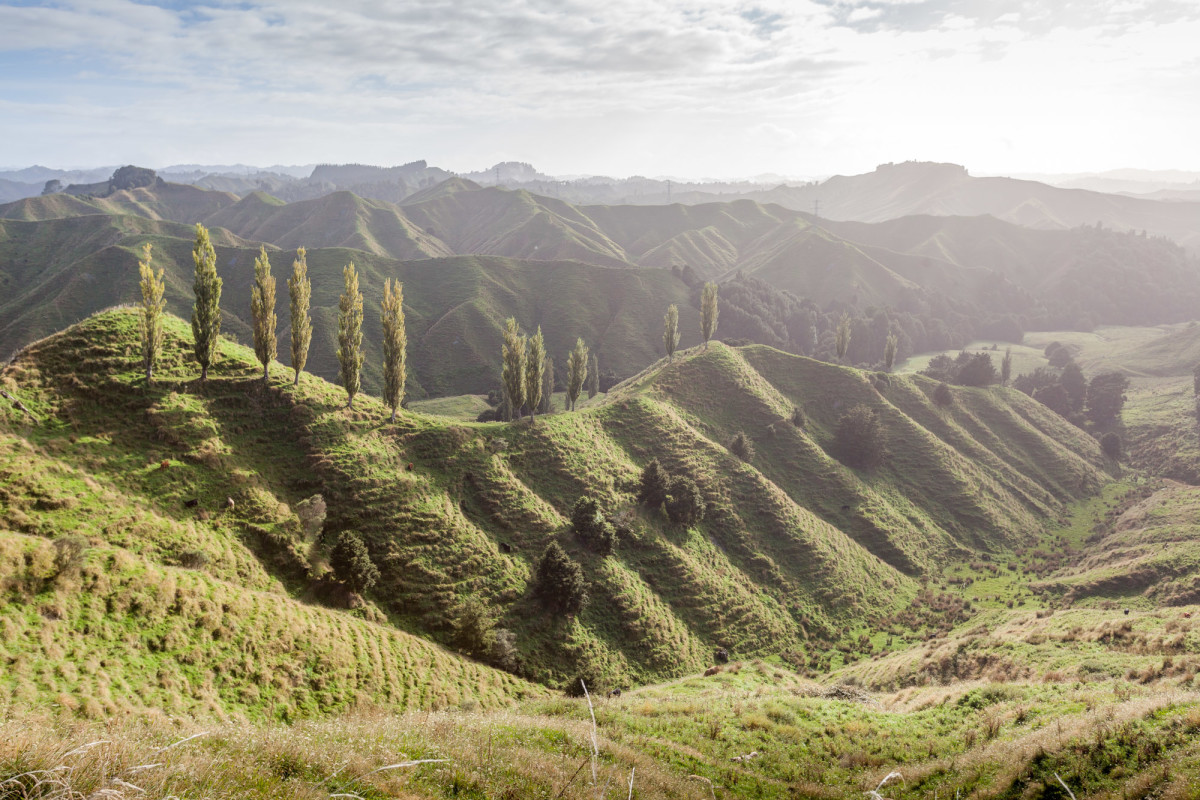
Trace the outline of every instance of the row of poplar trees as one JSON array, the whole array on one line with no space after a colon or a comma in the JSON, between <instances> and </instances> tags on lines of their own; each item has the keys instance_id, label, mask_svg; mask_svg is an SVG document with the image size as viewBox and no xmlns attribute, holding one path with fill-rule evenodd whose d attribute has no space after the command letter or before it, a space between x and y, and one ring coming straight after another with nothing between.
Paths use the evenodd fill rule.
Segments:
<instances>
[{"instance_id":1,"label":"row of poplar trees","mask_svg":"<svg viewBox=\"0 0 1200 800\"><path fill-rule=\"evenodd\" d=\"M194 353L201 369L200 380L205 382L210 365L216 360L221 321L219 306L223 282L217 273L216 254L206 227L197 223L193 249L195 298L191 320ZM402 283L387 278L381 308L384 363L384 397L393 421L404 396L406 380L406 335ZM363 299L355 267L352 261L343 269L344 289L339 301L338 357L342 382L350 409L359 390L363 358L362 343ZM152 245L146 242L139 266L141 294L140 325L143 363L147 382L153 381L153 373L162 352L165 284L162 267L155 271L151 265ZM277 353L276 284L264 245L255 261L254 280L250 293L255 355L263 367L264 384L269 378L269 368ZM305 366L312 337L311 303L311 282L308 277L305 248L300 247L288 282L291 323L289 335L295 386Z\"/></svg>"},{"instance_id":2,"label":"row of poplar trees","mask_svg":"<svg viewBox=\"0 0 1200 800\"><path fill-rule=\"evenodd\" d=\"M548 399L554 385L552 361L547 357L544 339L540 326L534 335L528 337L522 333L515 318L506 319L502 345L502 382L504 394L504 418L519 416L523 407L534 425L536 410L548 408ZM589 358L589 349L580 337L567 357L567 410L573 410L589 374L593 381L592 397L598 386L598 364L594 354ZM718 318L718 291L716 283L708 282L703 289L701 299L701 330L705 348L715 332ZM668 359L672 361L680 338L677 306L671 304L665 314L663 340Z\"/></svg>"},{"instance_id":3,"label":"row of poplar trees","mask_svg":"<svg viewBox=\"0 0 1200 800\"><path fill-rule=\"evenodd\" d=\"M502 380L507 419L519 415L524 407L533 423L537 409L546 407L553 388L552 366L547 356L541 327L532 337L522 334L514 317L506 319L502 347ZM194 353L201 369L200 382L206 381L209 368L216 358L221 322L219 306L223 282L217 272L216 255L207 228L197 223L194 247L194 303L191 321ZM387 278L381 307L384 365L384 400L390 408L393 422L404 395L406 379L406 339L402 283ZM352 261L343 270L344 289L339 302L338 357L342 382L350 409L359 390L362 362L363 298ZM152 245L146 242L139 266L141 295L140 324L143 365L149 383L162 351L165 285L163 268L152 269ZM263 382L268 382L270 365L277 355L276 283L264 245L255 261L251 305L255 356L263 366ZM310 308L312 282L308 279L305 248L300 247L289 279L291 360L295 386L305 366L312 335ZM593 380L589 397L598 389L598 362L580 337L567 357L567 408L572 411L590 373ZM705 349L715 332L718 318L717 284L705 283L701 298L701 328ZM672 361L679 339L677 306L671 304L664 319L663 340L668 359Z\"/></svg>"}]
</instances>

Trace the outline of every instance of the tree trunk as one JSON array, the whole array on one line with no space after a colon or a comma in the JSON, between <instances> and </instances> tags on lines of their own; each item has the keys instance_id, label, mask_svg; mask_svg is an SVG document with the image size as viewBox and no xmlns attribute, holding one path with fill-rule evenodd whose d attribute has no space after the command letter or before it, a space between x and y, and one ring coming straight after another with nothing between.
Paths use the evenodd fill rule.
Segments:
<instances>
[{"instance_id":1,"label":"tree trunk","mask_svg":"<svg viewBox=\"0 0 1200 800\"><path fill-rule=\"evenodd\" d=\"M147 366L146 375L146 381L149 385L152 381L152 368Z\"/></svg>"},{"instance_id":2,"label":"tree trunk","mask_svg":"<svg viewBox=\"0 0 1200 800\"><path fill-rule=\"evenodd\" d=\"M202 383L206 381L208 368L207 365L202 365L202 369L200 379Z\"/></svg>"},{"instance_id":3,"label":"tree trunk","mask_svg":"<svg viewBox=\"0 0 1200 800\"><path fill-rule=\"evenodd\" d=\"M389 421L390 422L394 423L396 418L396 415L397 411L395 407L393 407Z\"/></svg>"},{"instance_id":4,"label":"tree trunk","mask_svg":"<svg viewBox=\"0 0 1200 800\"><path fill-rule=\"evenodd\" d=\"M264 373L263 378L264 384L267 384L269 380L269 362L264 365Z\"/></svg>"},{"instance_id":5,"label":"tree trunk","mask_svg":"<svg viewBox=\"0 0 1200 800\"><path fill-rule=\"evenodd\" d=\"M293 385L297 387L298 387L299 378L300 370L296 369L295 372L294 382Z\"/></svg>"}]
</instances>

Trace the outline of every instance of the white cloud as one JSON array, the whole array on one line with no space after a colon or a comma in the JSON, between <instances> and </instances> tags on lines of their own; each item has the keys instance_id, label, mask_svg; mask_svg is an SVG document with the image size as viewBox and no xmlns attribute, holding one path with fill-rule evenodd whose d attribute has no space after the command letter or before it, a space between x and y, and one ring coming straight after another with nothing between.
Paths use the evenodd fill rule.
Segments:
<instances>
[{"instance_id":1,"label":"white cloud","mask_svg":"<svg viewBox=\"0 0 1200 800\"><path fill-rule=\"evenodd\" d=\"M1167 166L1200 167L1185 140L1200 137L1192 98L1200 95L1200 71L1192 51L1200 33L1197 6L1168 0L1112 0L1090 5L1002 0L985 4L963 0L758 0L609 0L406 0L402 2L279 0L255 3L215 1L181 11L122 0L81 0L52 6L0 5L0 56L10 68L0 72L0 134L9 146L6 160L74 162L85 147L101 162L352 160L397 163L421 157L450 168L476 168L504 158L519 158L557 172L715 174L850 171L908 157L960 160L979 170L1118 166L1174 158ZM1162 144L1147 152L1129 128L1135 120L1147 135L1162 131Z\"/></svg>"}]
</instances>

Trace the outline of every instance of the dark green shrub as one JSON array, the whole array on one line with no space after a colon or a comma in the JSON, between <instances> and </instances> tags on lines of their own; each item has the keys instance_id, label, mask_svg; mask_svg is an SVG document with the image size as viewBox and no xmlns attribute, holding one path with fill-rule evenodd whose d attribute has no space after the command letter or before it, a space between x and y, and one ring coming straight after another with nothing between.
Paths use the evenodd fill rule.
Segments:
<instances>
[{"instance_id":1,"label":"dark green shrub","mask_svg":"<svg viewBox=\"0 0 1200 800\"><path fill-rule=\"evenodd\" d=\"M834 439L834 455L846 465L861 469L871 469L882 463L885 455L885 439L882 425L877 416L869 407L860 404L853 407L839 418Z\"/></svg>"},{"instance_id":2,"label":"dark green shrub","mask_svg":"<svg viewBox=\"0 0 1200 800\"><path fill-rule=\"evenodd\" d=\"M639 502L653 508L658 508L666 501L669 477L657 459L652 459L643 469L639 483L637 497Z\"/></svg>"},{"instance_id":3,"label":"dark green shrub","mask_svg":"<svg viewBox=\"0 0 1200 800\"><path fill-rule=\"evenodd\" d=\"M1100 446L1105 455L1114 461L1120 461L1122 457L1123 451L1122 442L1120 436L1114 432L1108 432L1103 435L1100 440Z\"/></svg>"},{"instance_id":4,"label":"dark green shrub","mask_svg":"<svg viewBox=\"0 0 1200 800\"><path fill-rule=\"evenodd\" d=\"M694 481L685 476L676 476L671 479L668 488L668 497L666 503L666 509L669 519L676 524L686 526L692 526L703 520L706 509L706 503L700 490Z\"/></svg>"},{"instance_id":5,"label":"dark green shrub","mask_svg":"<svg viewBox=\"0 0 1200 800\"><path fill-rule=\"evenodd\" d=\"M379 571L371 560L367 548L359 534L352 531L343 531L339 537L332 551L330 561L335 577L351 591L360 594L373 586L379 578Z\"/></svg>"},{"instance_id":6,"label":"dark green shrub","mask_svg":"<svg viewBox=\"0 0 1200 800\"><path fill-rule=\"evenodd\" d=\"M933 394L933 399L936 405L944 407L951 405L954 399L951 391L949 387L946 383L939 383Z\"/></svg>"},{"instance_id":7,"label":"dark green shrub","mask_svg":"<svg viewBox=\"0 0 1200 800\"><path fill-rule=\"evenodd\" d=\"M557 542L551 542L544 551L537 565L534 589L535 596L548 608L566 614L577 614L586 604L588 599L585 581L580 567L562 548Z\"/></svg>"},{"instance_id":8,"label":"dark green shrub","mask_svg":"<svg viewBox=\"0 0 1200 800\"><path fill-rule=\"evenodd\" d=\"M755 454L753 443L744 432L739 431L733 438L729 446L729 450L740 459L746 462L752 461Z\"/></svg>"},{"instance_id":9,"label":"dark green shrub","mask_svg":"<svg viewBox=\"0 0 1200 800\"><path fill-rule=\"evenodd\" d=\"M613 525L607 521L596 499L585 495L577 500L572 512L572 528L583 544L590 549L602 555L609 555L615 550L617 543L617 533Z\"/></svg>"}]
</instances>

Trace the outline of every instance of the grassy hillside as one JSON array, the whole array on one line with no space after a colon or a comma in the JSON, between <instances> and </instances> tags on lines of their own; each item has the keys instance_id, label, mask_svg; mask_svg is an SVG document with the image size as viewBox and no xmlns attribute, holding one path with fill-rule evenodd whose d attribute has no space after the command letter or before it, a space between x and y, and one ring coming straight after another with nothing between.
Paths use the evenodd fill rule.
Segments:
<instances>
[{"instance_id":1,"label":"grassy hillside","mask_svg":"<svg viewBox=\"0 0 1200 800\"><path fill-rule=\"evenodd\" d=\"M201 562L214 580L232 580L324 596L323 555L338 532L356 529L366 540L383 575L365 615L469 649L453 622L477 601L516 647L504 664L557 686L581 673L609 685L667 678L701 668L718 645L744 655L782 654L805 665L864 624L883 625L908 606L925 577L975 552L1001 553L1025 546L1076 497L1089 496L1105 479L1095 443L1017 392L956 389L956 403L944 410L931 404L932 380L893 377L885 386L861 373L759 347L695 349L615 389L601 406L540 418L536 424L454 424L418 414L404 414L395 426L381 423L387 412L369 396L348 413L340 389L308 376L294 389L279 366L271 386L263 389L249 351L228 343L209 385L195 385L186 325L172 320L159 381L148 388L138 376L135 317L113 310L30 347L2 373L6 389L33 410L37 424L5 404L13 490L4 496L11 529L29 535L56 536L84 516L83 534L168 565ZM671 525L661 512L635 505L636 475L651 457L698 482L709 510L704 521L690 530ZM550 540L558 540L582 566L592 600L578 617L546 614L530 592L534 563ZM878 471L851 471L827 455L839 410L856 402L874 407L884 423L891 456ZM616 556L600 557L583 547L565 524L575 500L586 492L598 498L624 529ZM329 504L323 534L311 549L292 508L316 492ZM752 437L759 452L748 465L725 449L737 429ZM84 513L110 494L127 498L95 516ZM803 429L788 423L793 408L802 408L810 421ZM941 624L933 608L910 635ZM267 571L245 557L237 542L252 551ZM853 644L844 657L861 659L865 651Z\"/></svg>"}]
</instances>

